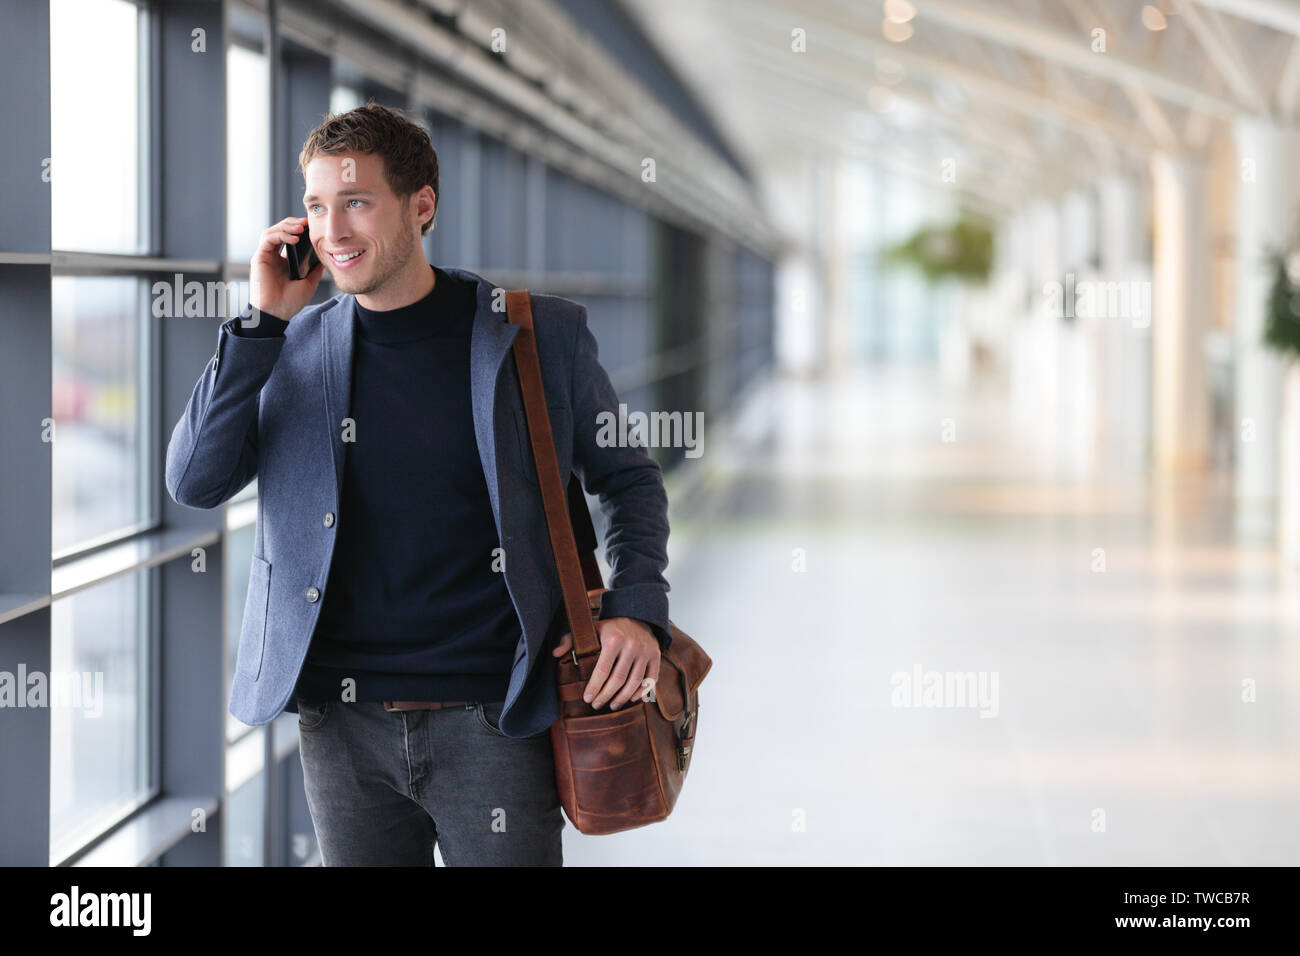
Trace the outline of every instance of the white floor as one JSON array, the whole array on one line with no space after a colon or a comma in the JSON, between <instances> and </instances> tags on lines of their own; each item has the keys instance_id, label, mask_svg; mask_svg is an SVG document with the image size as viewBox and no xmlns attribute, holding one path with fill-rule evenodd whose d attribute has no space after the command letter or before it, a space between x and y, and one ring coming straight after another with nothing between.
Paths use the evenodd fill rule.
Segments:
<instances>
[{"instance_id":1,"label":"white floor","mask_svg":"<svg viewBox=\"0 0 1300 956\"><path fill-rule=\"evenodd\" d=\"M565 865L697 864L1294 865L1300 862L1300 589L1268 544L1234 541L1230 487L1222 476L1155 480L1135 470L1065 474L1048 444L1017 432L1017 416L996 387L949 394L925 368L860 371L835 383L781 382L763 390L745 408L734 442L714 442L684 468L700 468L705 505L673 518L670 578L672 618L710 651L715 666L703 686L701 720L692 770L674 815L662 824L614 836L588 837L566 828ZM986 680L984 705L949 695L932 706L895 706L898 680L917 671Z\"/></svg>"}]
</instances>

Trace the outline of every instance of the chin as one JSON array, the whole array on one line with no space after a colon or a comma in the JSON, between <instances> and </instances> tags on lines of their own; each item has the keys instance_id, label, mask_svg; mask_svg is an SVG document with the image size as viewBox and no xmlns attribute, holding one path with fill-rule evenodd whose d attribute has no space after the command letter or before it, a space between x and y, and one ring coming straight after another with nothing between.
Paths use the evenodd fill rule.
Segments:
<instances>
[{"instance_id":1,"label":"chin","mask_svg":"<svg viewBox=\"0 0 1300 956\"><path fill-rule=\"evenodd\" d=\"M365 291L366 283L358 276L344 274L342 275L332 273L332 277L336 288L341 292L348 294L356 294Z\"/></svg>"}]
</instances>

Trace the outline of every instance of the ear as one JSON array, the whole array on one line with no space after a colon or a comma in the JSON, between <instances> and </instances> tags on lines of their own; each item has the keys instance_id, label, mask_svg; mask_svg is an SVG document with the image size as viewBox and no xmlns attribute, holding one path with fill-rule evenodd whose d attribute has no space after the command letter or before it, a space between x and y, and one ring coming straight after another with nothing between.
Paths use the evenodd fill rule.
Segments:
<instances>
[{"instance_id":1,"label":"ear","mask_svg":"<svg viewBox=\"0 0 1300 956\"><path fill-rule=\"evenodd\" d=\"M436 214L436 195L431 187L426 185L413 196L421 229L423 230L424 224L435 218Z\"/></svg>"}]
</instances>

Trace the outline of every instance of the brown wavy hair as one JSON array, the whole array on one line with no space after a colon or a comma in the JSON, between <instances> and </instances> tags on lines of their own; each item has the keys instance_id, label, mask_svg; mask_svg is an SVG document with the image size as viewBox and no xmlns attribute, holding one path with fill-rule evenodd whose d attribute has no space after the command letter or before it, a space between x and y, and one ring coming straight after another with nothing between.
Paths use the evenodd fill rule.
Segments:
<instances>
[{"instance_id":1,"label":"brown wavy hair","mask_svg":"<svg viewBox=\"0 0 1300 956\"><path fill-rule=\"evenodd\" d=\"M328 115L322 123L310 132L300 152L300 165L305 181L307 164L318 154L335 155L350 152L377 154L382 158L387 182L394 193L404 200L428 184L435 192L435 214L420 227L423 236L433 227L440 202L437 155L427 131L400 111L371 102L342 113Z\"/></svg>"}]
</instances>

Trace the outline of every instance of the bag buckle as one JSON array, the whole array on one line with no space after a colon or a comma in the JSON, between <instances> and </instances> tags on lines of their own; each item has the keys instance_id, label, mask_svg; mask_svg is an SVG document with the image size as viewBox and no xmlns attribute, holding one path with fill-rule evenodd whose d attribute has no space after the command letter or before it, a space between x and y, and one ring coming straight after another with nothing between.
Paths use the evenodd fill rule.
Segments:
<instances>
[{"instance_id":1,"label":"bag buckle","mask_svg":"<svg viewBox=\"0 0 1300 956\"><path fill-rule=\"evenodd\" d=\"M679 771L685 771L691 749L687 744L679 747L677 752L678 760L678 767Z\"/></svg>"}]
</instances>

